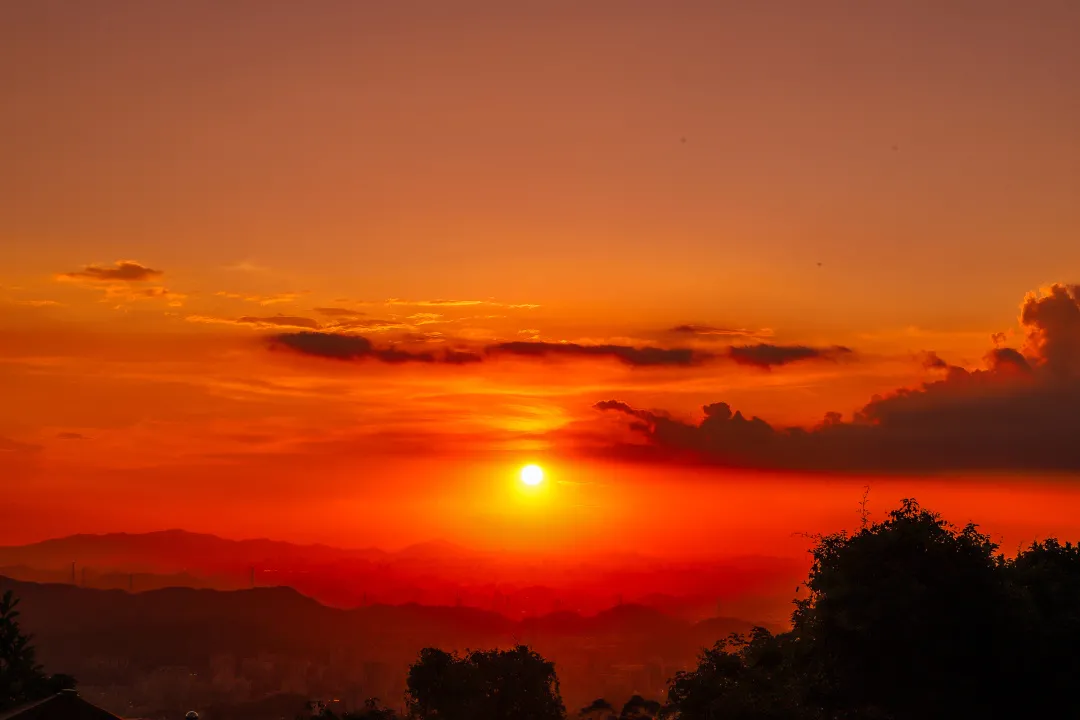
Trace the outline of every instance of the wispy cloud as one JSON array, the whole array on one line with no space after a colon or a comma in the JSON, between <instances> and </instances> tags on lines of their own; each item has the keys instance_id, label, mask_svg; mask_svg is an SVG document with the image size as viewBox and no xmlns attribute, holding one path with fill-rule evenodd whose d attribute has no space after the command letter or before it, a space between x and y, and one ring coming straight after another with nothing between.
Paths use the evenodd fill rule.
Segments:
<instances>
[{"instance_id":1,"label":"wispy cloud","mask_svg":"<svg viewBox=\"0 0 1080 720\"><path fill-rule=\"evenodd\" d=\"M366 313L360 311L347 308L335 307L315 307L314 311L323 315L334 317L357 317L365 315Z\"/></svg>"},{"instance_id":2,"label":"wispy cloud","mask_svg":"<svg viewBox=\"0 0 1080 720\"><path fill-rule=\"evenodd\" d=\"M312 329L319 329L321 325L316 321L307 317L281 315L265 317L246 316L234 319L199 315L189 315L184 319L188 322L207 324L238 325L261 329L279 329L283 327L288 327Z\"/></svg>"},{"instance_id":3,"label":"wispy cloud","mask_svg":"<svg viewBox=\"0 0 1080 720\"><path fill-rule=\"evenodd\" d=\"M58 274L55 279L62 281L98 282L142 282L160 278L164 273L159 270L152 269L136 261L130 260L122 260L115 263L111 267L94 264L88 265L81 270Z\"/></svg>"},{"instance_id":4,"label":"wispy cloud","mask_svg":"<svg viewBox=\"0 0 1080 720\"><path fill-rule=\"evenodd\" d=\"M55 307L62 306L64 303L52 300L16 300L14 304L31 307Z\"/></svg>"},{"instance_id":5,"label":"wispy cloud","mask_svg":"<svg viewBox=\"0 0 1080 720\"><path fill-rule=\"evenodd\" d=\"M103 301L110 301L129 302L149 300L163 300L170 307L181 307L188 296L183 293L175 292L161 286L149 287L134 287L126 285L108 285L103 288L104 292Z\"/></svg>"},{"instance_id":6,"label":"wispy cloud","mask_svg":"<svg viewBox=\"0 0 1080 720\"><path fill-rule=\"evenodd\" d=\"M249 294L238 293L223 291L218 291L216 295L225 298L258 304L262 306L267 306L277 304L293 303L309 292L285 292L267 295Z\"/></svg>"},{"instance_id":7,"label":"wispy cloud","mask_svg":"<svg viewBox=\"0 0 1080 720\"><path fill-rule=\"evenodd\" d=\"M398 298L389 298L382 301L376 301L362 300L353 302L341 298L337 302L352 304L359 306L374 306L433 307L447 308L458 307L483 306L499 307L511 309L535 309L541 307L539 304L519 303L510 304L497 301L491 298L485 299L424 299L414 300Z\"/></svg>"},{"instance_id":8,"label":"wispy cloud","mask_svg":"<svg viewBox=\"0 0 1080 720\"><path fill-rule=\"evenodd\" d=\"M695 337L707 340L719 340L744 337L749 338L760 338L771 337L773 333L772 329L766 328L755 330L743 328L729 328L706 325L684 324L670 328L668 332L675 334Z\"/></svg>"},{"instance_id":9,"label":"wispy cloud","mask_svg":"<svg viewBox=\"0 0 1080 720\"><path fill-rule=\"evenodd\" d=\"M225 266L225 270L237 272L256 274L266 274L272 271L271 269L265 266L258 265L247 261L243 261L231 265Z\"/></svg>"}]
</instances>

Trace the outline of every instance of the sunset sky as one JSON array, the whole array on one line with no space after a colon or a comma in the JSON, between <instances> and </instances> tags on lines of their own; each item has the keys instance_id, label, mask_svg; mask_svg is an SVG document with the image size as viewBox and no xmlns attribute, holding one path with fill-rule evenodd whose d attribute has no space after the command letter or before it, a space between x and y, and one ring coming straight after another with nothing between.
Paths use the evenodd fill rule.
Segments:
<instances>
[{"instance_id":1,"label":"sunset sky","mask_svg":"<svg viewBox=\"0 0 1080 720\"><path fill-rule=\"evenodd\" d=\"M865 484L878 517L910 494L959 523L975 519L1007 544L1055 534L1080 535L1080 119L1080 3L1070 0L739 2L612 0L178 1L0 2L0 479L0 544L67 534L180 527L220 534L395 547L440 536L477 547L629 549L662 552L797 552L797 533L853 524ZM516 477L526 462L545 467L545 483L529 490Z\"/></svg>"}]
</instances>

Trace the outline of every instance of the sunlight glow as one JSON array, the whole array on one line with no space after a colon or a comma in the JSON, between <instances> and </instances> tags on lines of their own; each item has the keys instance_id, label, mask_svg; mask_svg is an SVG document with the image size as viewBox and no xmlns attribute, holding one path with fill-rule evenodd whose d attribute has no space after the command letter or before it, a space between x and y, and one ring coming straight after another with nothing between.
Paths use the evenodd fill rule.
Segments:
<instances>
[{"instance_id":1,"label":"sunlight glow","mask_svg":"<svg viewBox=\"0 0 1080 720\"><path fill-rule=\"evenodd\" d=\"M520 478L523 483L530 486L537 486L544 480L544 472L542 468L535 464L530 464L523 467L520 472Z\"/></svg>"}]
</instances>

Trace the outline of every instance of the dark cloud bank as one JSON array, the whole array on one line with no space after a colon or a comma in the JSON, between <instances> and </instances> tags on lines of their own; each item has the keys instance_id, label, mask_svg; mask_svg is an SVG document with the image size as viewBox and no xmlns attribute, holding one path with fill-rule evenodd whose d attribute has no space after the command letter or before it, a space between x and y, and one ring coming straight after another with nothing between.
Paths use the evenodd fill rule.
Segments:
<instances>
[{"instance_id":1,"label":"dark cloud bank","mask_svg":"<svg viewBox=\"0 0 1080 720\"><path fill-rule=\"evenodd\" d=\"M448 349L437 352L418 352L398 349L393 347L378 348L367 337L310 331L278 334L272 340L272 347L281 347L304 354L322 358L345 361L371 359L391 364L414 363L440 363L458 365L480 362L483 358L476 353Z\"/></svg>"},{"instance_id":2,"label":"dark cloud bank","mask_svg":"<svg viewBox=\"0 0 1080 720\"><path fill-rule=\"evenodd\" d=\"M386 362L438 362L456 364L479 362L486 357L513 356L532 358L572 357L612 359L632 367L687 367L720 360L725 360L765 370L799 361L812 360L836 360L852 353L850 349L843 347L821 348L764 344L733 346L719 353L683 348L636 347L610 344L590 345L533 341L519 341L494 344L483 348L483 354L469 351L451 351L440 353L404 351L391 348L378 349L365 337L325 332L295 332L279 334L272 339L273 343L307 355L344 360L376 359ZM240 321L269 321L275 318L245 318ZM281 318L296 326L301 318Z\"/></svg>"},{"instance_id":3,"label":"dark cloud bank","mask_svg":"<svg viewBox=\"0 0 1080 720\"><path fill-rule=\"evenodd\" d=\"M691 366L719 360L729 360L741 365L751 366L764 370L802 360L835 360L851 354L851 350L845 347L817 348L802 346L784 346L761 343L752 345L732 346L721 352L714 352L683 348L636 347L616 345L583 345L572 343L529 342L511 342L490 346L486 350L488 354L506 354L537 357L552 356L609 357L634 367L679 366Z\"/></svg>"},{"instance_id":4,"label":"dark cloud bank","mask_svg":"<svg viewBox=\"0 0 1080 720\"><path fill-rule=\"evenodd\" d=\"M1024 350L998 346L987 353L985 370L969 371L949 364L933 353L927 355L925 365L944 373L942 379L873 399L845 423L839 413L829 413L815 428L776 428L757 417L747 418L722 402L704 406L705 419L696 424L674 419L664 413L638 409L613 399L595 404L600 410L622 413L634 419L630 426L644 437L646 445L613 448L612 453L631 459L684 460L736 467L866 472L917 472L991 470L1080 471L1080 286L1055 285L1043 296L1028 295L1022 306L1021 321L1028 333Z\"/></svg>"}]
</instances>

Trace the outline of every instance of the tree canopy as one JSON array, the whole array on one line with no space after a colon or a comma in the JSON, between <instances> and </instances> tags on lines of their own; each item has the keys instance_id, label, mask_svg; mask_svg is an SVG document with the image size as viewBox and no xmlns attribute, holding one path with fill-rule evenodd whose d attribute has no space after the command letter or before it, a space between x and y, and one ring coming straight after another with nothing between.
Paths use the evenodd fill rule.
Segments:
<instances>
[{"instance_id":1,"label":"tree canopy","mask_svg":"<svg viewBox=\"0 0 1080 720\"><path fill-rule=\"evenodd\" d=\"M378 698L371 698L366 700L362 709L353 711L348 711L339 715L329 708L320 706L316 703L312 703L311 709L315 711L312 716L321 720L399 720L397 713L381 704Z\"/></svg>"},{"instance_id":2,"label":"tree canopy","mask_svg":"<svg viewBox=\"0 0 1080 720\"><path fill-rule=\"evenodd\" d=\"M578 716L587 720L655 720L662 711L662 704L655 700L649 700L635 693L624 705L621 711L617 714L614 705L600 697L578 711Z\"/></svg>"},{"instance_id":3,"label":"tree canopy","mask_svg":"<svg viewBox=\"0 0 1080 720\"><path fill-rule=\"evenodd\" d=\"M864 527L855 534L839 533L818 538L806 587L810 595L796 602L791 631L775 635L759 627L748 636L733 636L701 654L697 669L677 674L671 683L666 714L681 720L855 719L905 720L968 717L1031 717L1056 709L1063 717L1080 714L1080 698L1069 686L1080 665L1074 651L1080 636L1080 549L1051 539L1035 544L1008 560L974 524L957 528L907 499L885 521Z\"/></svg>"},{"instance_id":4,"label":"tree canopy","mask_svg":"<svg viewBox=\"0 0 1080 720\"><path fill-rule=\"evenodd\" d=\"M47 676L36 662L36 652L29 635L22 631L19 621L20 614L17 609L19 601L10 590L0 596L0 711L43 698L75 685L74 679L65 675Z\"/></svg>"},{"instance_id":5,"label":"tree canopy","mask_svg":"<svg viewBox=\"0 0 1080 720\"><path fill-rule=\"evenodd\" d=\"M419 720L555 720L565 717L565 713L554 665L526 646L520 645L510 650L473 651L461 656L432 648L424 649L409 671L407 681L407 698L410 714Z\"/></svg>"}]
</instances>

